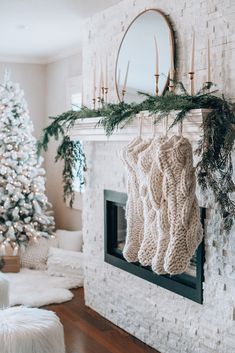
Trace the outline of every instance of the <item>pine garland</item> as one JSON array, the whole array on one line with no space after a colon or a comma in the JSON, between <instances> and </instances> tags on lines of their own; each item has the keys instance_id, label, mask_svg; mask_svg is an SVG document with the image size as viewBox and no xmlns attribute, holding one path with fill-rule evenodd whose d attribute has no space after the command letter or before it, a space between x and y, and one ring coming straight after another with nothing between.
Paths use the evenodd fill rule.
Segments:
<instances>
[{"instance_id":1,"label":"pine garland","mask_svg":"<svg viewBox=\"0 0 235 353\"><path fill-rule=\"evenodd\" d=\"M84 173L82 173L86 171L86 160L85 155L83 151L82 145L80 141L75 141L71 140L68 134L69 130L73 127L77 119L78 119L77 112L71 110L55 117L48 117L54 121L47 127L43 129L42 138L38 141L37 146L38 154L39 156L42 150L47 151L49 142L52 137L57 141L62 137L62 141L57 149L57 153L55 158L55 162L60 160L64 161L63 172L62 171L63 181L63 191L64 201L69 200L70 207L72 207L75 197L74 182L77 177L80 183L80 191L84 183ZM87 108L84 107L82 110L84 113L84 117L88 116Z\"/></svg>"},{"instance_id":2,"label":"pine garland","mask_svg":"<svg viewBox=\"0 0 235 353\"><path fill-rule=\"evenodd\" d=\"M58 150L56 160L64 160L63 180L64 182L64 195L65 199L70 197L70 205L72 206L74 195L73 185L75 164L79 161L79 169L78 176L82 184L84 182L82 170L86 169L85 157L83 151L79 142L72 142L68 135L69 129L72 128L77 120L92 117L101 117L99 125L103 126L107 136L113 134L117 129L122 128L135 117L137 113L148 110L150 114L158 114L156 123L171 112L172 110L176 111L176 116L172 126L184 120L188 112L193 109L211 109L211 111L202 123L202 128L203 134L196 151L200 158L196 168L197 172L197 179L202 189L211 188L214 194L216 202L218 202L223 220L224 229L228 232L231 228L235 217L235 204L231 198L231 193L235 192L235 185L233 181L233 175L232 154L235 137L235 105L221 97L216 96L214 91L209 91L212 85L211 82L207 87L203 87L196 95L192 96L188 93L181 82L176 84L177 94L169 92L162 96L152 96L144 93L146 99L142 102L138 104L132 103L107 104L96 110L84 107L79 111L69 111L55 117L50 125L44 129L42 139L38 142L39 151L42 149L47 150L50 138L53 137L58 141L59 137L64 137Z\"/></svg>"},{"instance_id":3,"label":"pine garland","mask_svg":"<svg viewBox=\"0 0 235 353\"><path fill-rule=\"evenodd\" d=\"M84 183L84 171L86 171L86 160L85 155L83 151L82 145L80 141L73 141L67 136L65 136L62 141L57 151L57 155L55 159L56 163L59 160L64 160L64 165L62 174L63 176L64 202L66 199L70 199L69 203L71 208L72 207L75 197L74 183L76 178L78 178L80 182L80 192Z\"/></svg>"}]
</instances>

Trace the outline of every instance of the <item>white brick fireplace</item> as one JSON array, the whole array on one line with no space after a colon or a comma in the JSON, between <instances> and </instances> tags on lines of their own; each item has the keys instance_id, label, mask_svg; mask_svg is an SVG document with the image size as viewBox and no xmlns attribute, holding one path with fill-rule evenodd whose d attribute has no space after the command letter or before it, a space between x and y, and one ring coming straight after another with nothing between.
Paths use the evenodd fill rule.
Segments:
<instances>
[{"instance_id":1,"label":"white brick fireplace","mask_svg":"<svg viewBox=\"0 0 235 353\"><path fill-rule=\"evenodd\" d=\"M83 126L83 133L74 129L74 135L83 139L88 163L87 182L83 200L83 223L85 262L85 296L86 304L117 325L163 353L235 353L235 229L227 236L220 234L219 223L219 215L214 207L212 198L206 201L211 207L210 218L208 222L205 241L206 259L205 268L204 301L202 305L196 303L146 281L104 262L104 202L103 195L104 189L126 192L126 179L124 169L119 157L119 150L138 132L130 128L116 136L107 141L100 130L91 130L91 126ZM127 26L135 16L146 8L159 8L170 16L175 31L177 50L177 73L180 79L187 81L188 52L192 22L197 29L196 84L198 89L206 74L206 63L204 39L206 35L211 34L213 59L212 70L213 81L217 83L219 88L229 98L233 98L235 90L235 71L234 67L235 43L235 35L231 25L235 10L234 0L195 1L149 0L126 0L94 17L86 23L85 32L90 33L84 39L83 64L85 103L92 104L92 73L95 57L109 53L110 77L112 88L114 83L114 67L119 44ZM115 92L111 88L110 97L112 101L116 100Z\"/></svg>"},{"instance_id":2,"label":"white brick fireplace","mask_svg":"<svg viewBox=\"0 0 235 353\"><path fill-rule=\"evenodd\" d=\"M219 234L219 215L211 206L210 198L200 197L200 205L208 207L210 217L206 229L205 245L206 251L204 294L204 300L202 305L189 300L104 262L104 189L126 192L126 178L124 168L119 156L120 149L133 137L138 134L138 117L133 124L113 135L110 141L105 136L102 128L94 128L98 119L86 119L76 126L73 131L73 137L83 138L88 165L88 171L86 175L86 188L83 199L83 223L85 264L85 296L86 304L117 325L163 353L232 353L235 347L235 276L233 268L235 261L233 254L234 232L227 240ZM206 112L198 111L193 111L184 124L184 135L195 141L200 132L199 128L201 119ZM150 136L152 132L150 118L145 118L143 126L143 136ZM161 124L157 129L157 133L162 134Z\"/></svg>"}]
</instances>

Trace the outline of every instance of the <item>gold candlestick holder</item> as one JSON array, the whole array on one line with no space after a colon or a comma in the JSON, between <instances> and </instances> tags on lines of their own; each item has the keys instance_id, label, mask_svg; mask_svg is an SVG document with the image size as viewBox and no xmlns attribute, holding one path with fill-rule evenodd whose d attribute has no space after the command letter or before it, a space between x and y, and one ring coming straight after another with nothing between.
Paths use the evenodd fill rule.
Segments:
<instances>
[{"instance_id":1,"label":"gold candlestick holder","mask_svg":"<svg viewBox=\"0 0 235 353\"><path fill-rule=\"evenodd\" d=\"M96 107L96 98L93 98L92 100L93 104L93 108L95 111Z\"/></svg>"},{"instance_id":2,"label":"gold candlestick holder","mask_svg":"<svg viewBox=\"0 0 235 353\"><path fill-rule=\"evenodd\" d=\"M101 106L101 97L99 95L97 98L98 108L102 107Z\"/></svg>"},{"instance_id":3,"label":"gold candlestick holder","mask_svg":"<svg viewBox=\"0 0 235 353\"><path fill-rule=\"evenodd\" d=\"M105 87L101 87L101 103L103 107L104 101L105 91Z\"/></svg>"},{"instance_id":4,"label":"gold candlestick holder","mask_svg":"<svg viewBox=\"0 0 235 353\"><path fill-rule=\"evenodd\" d=\"M210 89L213 83L210 81L208 81L204 83L203 88L203 93L205 93L209 92Z\"/></svg>"},{"instance_id":5,"label":"gold candlestick holder","mask_svg":"<svg viewBox=\"0 0 235 353\"><path fill-rule=\"evenodd\" d=\"M126 90L124 89L122 89L122 100L120 101L124 102L125 94L126 94Z\"/></svg>"},{"instance_id":6,"label":"gold candlestick holder","mask_svg":"<svg viewBox=\"0 0 235 353\"><path fill-rule=\"evenodd\" d=\"M174 92L174 86L171 82L168 87L170 92Z\"/></svg>"},{"instance_id":7,"label":"gold candlestick holder","mask_svg":"<svg viewBox=\"0 0 235 353\"><path fill-rule=\"evenodd\" d=\"M158 74L153 75L155 76L155 93L157 97L159 93L158 82L159 84L159 76L161 75Z\"/></svg>"},{"instance_id":8,"label":"gold candlestick holder","mask_svg":"<svg viewBox=\"0 0 235 353\"><path fill-rule=\"evenodd\" d=\"M105 100L105 104L107 104L108 98L108 87L106 87L104 88Z\"/></svg>"},{"instance_id":9,"label":"gold candlestick holder","mask_svg":"<svg viewBox=\"0 0 235 353\"><path fill-rule=\"evenodd\" d=\"M192 72L187 73L189 74L190 84L190 92L193 97L194 94L194 74L196 73Z\"/></svg>"}]
</instances>

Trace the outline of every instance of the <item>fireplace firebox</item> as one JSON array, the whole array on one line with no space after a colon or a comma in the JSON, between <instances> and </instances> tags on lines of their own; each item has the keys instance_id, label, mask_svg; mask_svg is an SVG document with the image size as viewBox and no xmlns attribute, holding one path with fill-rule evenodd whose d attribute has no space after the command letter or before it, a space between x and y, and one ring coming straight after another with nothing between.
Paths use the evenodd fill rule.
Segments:
<instances>
[{"instance_id":1,"label":"fireplace firebox","mask_svg":"<svg viewBox=\"0 0 235 353\"><path fill-rule=\"evenodd\" d=\"M105 222L104 226L105 234L105 252L104 256L106 262L146 280L162 287L201 304L203 303L203 288L204 274L203 270L204 262L204 242L201 243L191 260L186 272L180 275L173 276L167 275L158 275L151 270L151 267L144 267L137 262L135 263L129 263L123 258L122 251L125 243L126 231L125 209L127 198L127 194L109 190L104 190L104 204ZM206 216L206 208L200 208L200 215L203 228Z\"/></svg>"}]
</instances>

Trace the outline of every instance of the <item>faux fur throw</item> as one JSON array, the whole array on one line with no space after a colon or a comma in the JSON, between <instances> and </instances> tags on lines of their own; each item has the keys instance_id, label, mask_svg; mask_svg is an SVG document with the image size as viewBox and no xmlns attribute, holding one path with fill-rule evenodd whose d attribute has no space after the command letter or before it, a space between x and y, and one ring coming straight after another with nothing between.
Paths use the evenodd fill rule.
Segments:
<instances>
[{"instance_id":1,"label":"faux fur throw","mask_svg":"<svg viewBox=\"0 0 235 353\"><path fill-rule=\"evenodd\" d=\"M41 271L26 269L22 268L19 273L8 273L7 277L10 283L10 306L19 305L24 305L32 307L38 307L50 304L57 303L62 303L71 300L73 297L73 293L69 289L83 286L83 279L79 278L50 276L45 271Z\"/></svg>"},{"instance_id":2,"label":"faux fur throw","mask_svg":"<svg viewBox=\"0 0 235 353\"><path fill-rule=\"evenodd\" d=\"M6 276L0 273L0 310L9 306L9 283L7 279L6 280Z\"/></svg>"}]
</instances>

